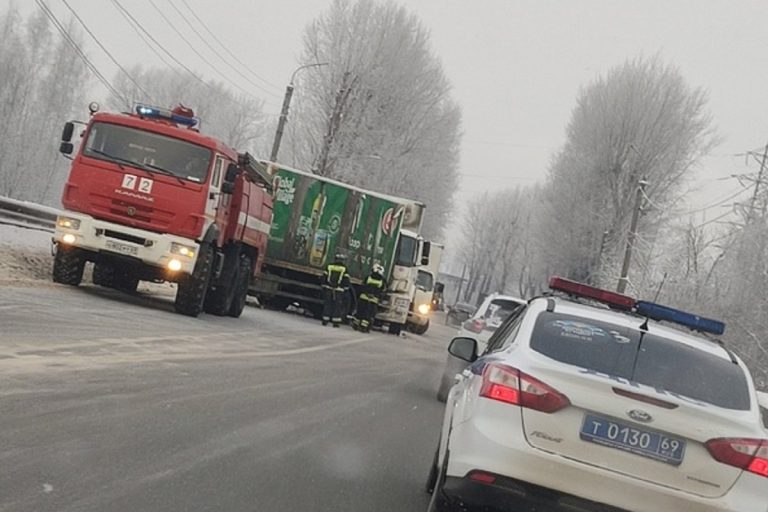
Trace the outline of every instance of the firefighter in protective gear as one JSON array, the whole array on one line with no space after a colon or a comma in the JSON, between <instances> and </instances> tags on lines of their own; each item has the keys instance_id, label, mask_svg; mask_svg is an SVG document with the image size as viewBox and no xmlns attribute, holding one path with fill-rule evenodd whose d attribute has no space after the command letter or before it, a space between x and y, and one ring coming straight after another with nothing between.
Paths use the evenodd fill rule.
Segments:
<instances>
[{"instance_id":1,"label":"firefighter in protective gear","mask_svg":"<svg viewBox=\"0 0 768 512\"><path fill-rule=\"evenodd\" d=\"M369 332L371 324L377 312L379 303L386 289L386 285L384 277L384 268L379 264L374 264L371 275L365 281L359 298L356 319L356 327L363 332Z\"/></svg>"},{"instance_id":2,"label":"firefighter in protective gear","mask_svg":"<svg viewBox=\"0 0 768 512\"><path fill-rule=\"evenodd\" d=\"M333 263L328 265L321 278L323 291L323 297L324 303L322 317L322 323L325 327L331 321L334 327L338 327L342 321L342 316L344 312L345 297L349 288L349 277L345 263L345 256L342 254L337 254Z\"/></svg>"}]
</instances>

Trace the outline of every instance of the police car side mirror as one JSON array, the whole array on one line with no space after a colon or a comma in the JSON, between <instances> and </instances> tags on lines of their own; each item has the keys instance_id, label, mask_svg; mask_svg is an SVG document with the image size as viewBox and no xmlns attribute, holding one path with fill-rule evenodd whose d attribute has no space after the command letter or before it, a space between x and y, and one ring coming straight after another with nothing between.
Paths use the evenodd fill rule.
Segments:
<instances>
[{"instance_id":1,"label":"police car side mirror","mask_svg":"<svg viewBox=\"0 0 768 512\"><path fill-rule=\"evenodd\" d=\"M448 348L448 352L454 357L467 362L473 362L478 359L477 350L478 346L477 341L471 338L463 337L457 337L452 340Z\"/></svg>"}]
</instances>

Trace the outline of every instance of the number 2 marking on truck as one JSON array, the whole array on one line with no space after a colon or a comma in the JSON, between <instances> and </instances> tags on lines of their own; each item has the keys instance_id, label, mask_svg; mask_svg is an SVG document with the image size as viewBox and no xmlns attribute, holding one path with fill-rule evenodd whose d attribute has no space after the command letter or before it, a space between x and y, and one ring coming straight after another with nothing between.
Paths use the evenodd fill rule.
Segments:
<instances>
[{"instance_id":1,"label":"number 2 marking on truck","mask_svg":"<svg viewBox=\"0 0 768 512\"><path fill-rule=\"evenodd\" d=\"M122 188L131 189L129 190L134 190L137 182L137 176L128 174L125 174L123 178L122 184Z\"/></svg>"},{"instance_id":2,"label":"number 2 marking on truck","mask_svg":"<svg viewBox=\"0 0 768 512\"><path fill-rule=\"evenodd\" d=\"M153 180L146 178L141 178L139 184L139 192L145 193L147 194L151 193L152 188L153 184Z\"/></svg>"}]
</instances>

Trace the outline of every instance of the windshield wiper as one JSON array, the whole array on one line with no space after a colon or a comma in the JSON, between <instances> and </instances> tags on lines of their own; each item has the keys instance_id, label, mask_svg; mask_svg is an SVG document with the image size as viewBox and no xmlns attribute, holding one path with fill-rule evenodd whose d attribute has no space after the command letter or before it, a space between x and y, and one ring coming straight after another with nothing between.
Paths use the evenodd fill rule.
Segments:
<instances>
[{"instance_id":1,"label":"windshield wiper","mask_svg":"<svg viewBox=\"0 0 768 512\"><path fill-rule=\"evenodd\" d=\"M156 165L146 163L148 164L143 164L144 167L166 174L175 178L183 185L185 185L185 180L184 180L172 171Z\"/></svg>"},{"instance_id":2,"label":"windshield wiper","mask_svg":"<svg viewBox=\"0 0 768 512\"><path fill-rule=\"evenodd\" d=\"M100 150L96 149L88 149L88 151L98 154L107 158L111 161L117 164L121 170L125 170L123 163L131 165L135 165L135 162L112 155Z\"/></svg>"},{"instance_id":3,"label":"windshield wiper","mask_svg":"<svg viewBox=\"0 0 768 512\"><path fill-rule=\"evenodd\" d=\"M158 166L151 164L143 164L136 161L115 156L97 149L89 149L89 151L103 156L117 164L121 170L125 170L123 164L125 164L144 170L152 176L154 176L154 170L174 177L183 185L185 185L184 180L173 173L173 172Z\"/></svg>"}]
</instances>

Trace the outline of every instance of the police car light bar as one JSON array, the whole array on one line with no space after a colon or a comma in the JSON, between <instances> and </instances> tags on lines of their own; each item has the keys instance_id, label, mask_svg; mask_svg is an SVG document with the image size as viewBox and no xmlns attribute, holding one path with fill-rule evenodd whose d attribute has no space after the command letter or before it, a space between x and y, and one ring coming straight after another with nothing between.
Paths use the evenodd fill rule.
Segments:
<instances>
[{"instance_id":1,"label":"police car light bar","mask_svg":"<svg viewBox=\"0 0 768 512\"><path fill-rule=\"evenodd\" d=\"M142 105L137 105L135 109L138 115L144 117L156 119L165 119L177 124L192 127L198 124L198 119L194 117L190 117L177 114L170 110L161 108Z\"/></svg>"},{"instance_id":2,"label":"police car light bar","mask_svg":"<svg viewBox=\"0 0 768 512\"><path fill-rule=\"evenodd\" d=\"M718 335L722 335L725 330L725 325L723 322L703 317L658 304L644 301L638 301L635 307L638 314L657 321L667 321L682 325L694 330Z\"/></svg>"},{"instance_id":3,"label":"police car light bar","mask_svg":"<svg viewBox=\"0 0 768 512\"><path fill-rule=\"evenodd\" d=\"M630 310L634 307L636 302L633 298L617 293L601 289L559 277L554 276L549 279L549 285L550 289L567 293L571 295L587 298L604 303L617 309Z\"/></svg>"}]
</instances>

